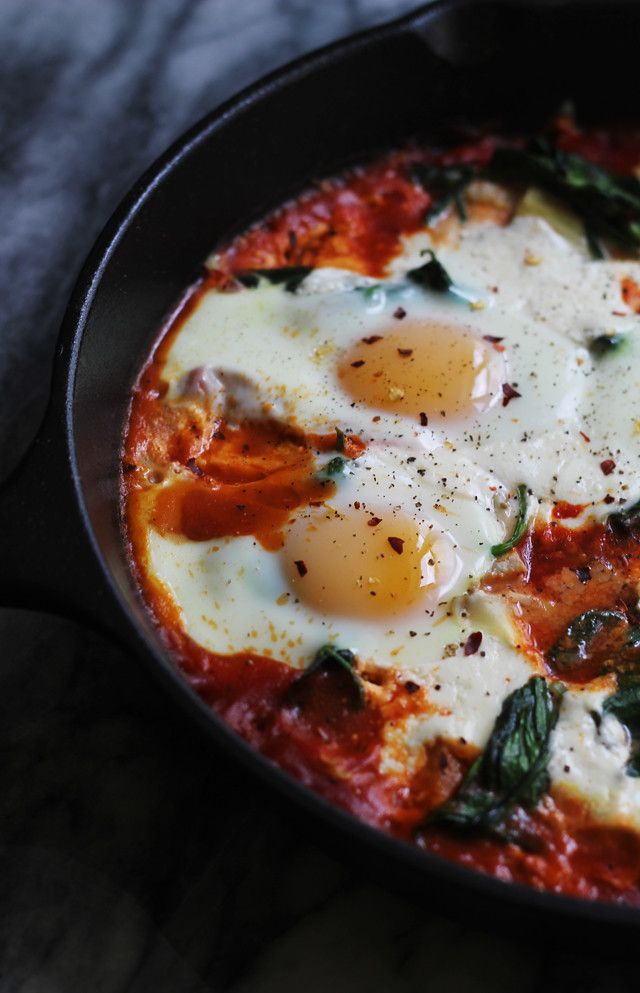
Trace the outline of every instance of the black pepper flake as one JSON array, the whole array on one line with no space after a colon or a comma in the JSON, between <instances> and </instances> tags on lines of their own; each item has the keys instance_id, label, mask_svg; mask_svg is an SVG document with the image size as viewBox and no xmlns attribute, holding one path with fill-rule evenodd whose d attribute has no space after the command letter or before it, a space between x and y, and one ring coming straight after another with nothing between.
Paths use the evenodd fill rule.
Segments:
<instances>
[{"instance_id":1,"label":"black pepper flake","mask_svg":"<svg viewBox=\"0 0 640 993\"><path fill-rule=\"evenodd\" d=\"M504 383L502 386L502 391L503 395L502 404L505 408L511 400L517 398L521 397L521 395L512 385L508 383Z\"/></svg>"},{"instance_id":2,"label":"black pepper flake","mask_svg":"<svg viewBox=\"0 0 640 993\"><path fill-rule=\"evenodd\" d=\"M590 581L591 577L591 569L587 566L579 567L575 569L576 575L580 582L584 584Z\"/></svg>"},{"instance_id":3,"label":"black pepper flake","mask_svg":"<svg viewBox=\"0 0 640 993\"><path fill-rule=\"evenodd\" d=\"M487 341L493 344L503 342L504 338L500 336L490 335L484 335L483 340Z\"/></svg>"},{"instance_id":4,"label":"black pepper flake","mask_svg":"<svg viewBox=\"0 0 640 993\"><path fill-rule=\"evenodd\" d=\"M122 468L123 474L128 474L136 470L136 465L128 462L124 462Z\"/></svg>"},{"instance_id":5,"label":"black pepper flake","mask_svg":"<svg viewBox=\"0 0 640 993\"><path fill-rule=\"evenodd\" d=\"M608 494L604 497L604 503L608 505L609 505L615 502L615 498L612 495Z\"/></svg>"},{"instance_id":6,"label":"black pepper flake","mask_svg":"<svg viewBox=\"0 0 640 993\"><path fill-rule=\"evenodd\" d=\"M606 459L600 463L600 468L603 474L606 476L610 475L616 467L616 463L611 459Z\"/></svg>"},{"instance_id":7,"label":"black pepper flake","mask_svg":"<svg viewBox=\"0 0 640 993\"><path fill-rule=\"evenodd\" d=\"M407 692L411 694L415 693L420 689L419 685L412 681L410 679L404 683L404 687Z\"/></svg>"},{"instance_id":8,"label":"black pepper flake","mask_svg":"<svg viewBox=\"0 0 640 993\"><path fill-rule=\"evenodd\" d=\"M300 576L303 577L307 574L308 570L306 565L303 560L295 560L294 563Z\"/></svg>"},{"instance_id":9,"label":"black pepper flake","mask_svg":"<svg viewBox=\"0 0 640 993\"><path fill-rule=\"evenodd\" d=\"M482 641L483 635L481 631L471 632L464 645L464 655L469 656L475 654L478 650Z\"/></svg>"},{"instance_id":10,"label":"black pepper flake","mask_svg":"<svg viewBox=\"0 0 640 993\"><path fill-rule=\"evenodd\" d=\"M361 359L355 361L351 363L351 367L355 368L359 368L363 366L365 364L365 360Z\"/></svg>"},{"instance_id":11,"label":"black pepper flake","mask_svg":"<svg viewBox=\"0 0 640 993\"><path fill-rule=\"evenodd\" d=\"M420 424L425 427L428 426L428 418L426 413L424 412L420 412L419 417Z\"/></svg>"},{"instance_id":12,"label":"black pepper flake","mask_svg":"<svg viewBox=\"0 0 640 993\"><path fill-rule=\"evenodd\" d=\"M360 339L365 343L369 345L381 340L382 336L380 335L373 335Z\"/></svg>"},{"instance_id":13,"label":"black pepper flake","mask_svg":"<svg viewBox=\"0 0 640 993\"><path fill-rule=\"evenodd\" d=\"M197 477L204 477L204 472L201 468L196 462L194 458L188 458L185 464L188 469Z\"/></svg>"},{"instance_id":14,"label":"black pepper flake","mask_svg":"<svg viewBox=\"0 0 640 993\"><path fill-rule=\"evenodd\" d=\"M393 550L398 554L402 554L404 544L404 540L398 537L391 536L393 537L388 537L387 541Z\"/></svg>"},{"instance_id":15,"label":"black pepper flake","mask_svg":"<svg viewBox=\"0 0 640 993\"><path fill-rule=\"evenodd\" d=\"M393 313L393 317L396 319L401 320L406 316L406 312L403 307L399 306Z\"/></svg>"}]
</instances>

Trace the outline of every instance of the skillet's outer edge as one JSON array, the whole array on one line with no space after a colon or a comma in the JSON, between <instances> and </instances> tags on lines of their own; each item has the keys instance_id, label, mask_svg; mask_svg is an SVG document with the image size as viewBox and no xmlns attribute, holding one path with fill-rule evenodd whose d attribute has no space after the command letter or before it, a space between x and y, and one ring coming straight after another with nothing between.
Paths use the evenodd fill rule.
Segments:
<instances>
[{"instance_id":1,"label":"skillet's outer edge","mask_svg":"<svg viewBox=\"0 0 640 993\"><path fill-rule=\"evenodd\" d=\"M441 898L440 884L450 884L454 901L474 899L486 909L488 899L509 913L516 907L556 913L586 921L639 925L640 915L634 908L579 900L508 883L452 863L399 841L365 824L299 784L248 745L202 703L158 645L142 631L110 573L96 539L85 500L75 445L74 404L77 366L84 330L100 283L121 238L143 204L179 162L231 120L272 93L293 85L300 77L322 70L323 65L348 57L373 41L411 32L417 24L422 30L449 9L471 7L469 0L442 0L389 24L374 28L304 57L253 85L199 122L145 173L110 221L89 256L76 285L63 323L54 373L54 389L51 418L63 418L67 457L86 541L90 545L109 594L118 605L125 629L125 640L148 662L177 700L214 740L291 800L359 846L415 878L416 884L423 884L427 878L438 882L437 898Z\"/></svg>"}]
</instances>

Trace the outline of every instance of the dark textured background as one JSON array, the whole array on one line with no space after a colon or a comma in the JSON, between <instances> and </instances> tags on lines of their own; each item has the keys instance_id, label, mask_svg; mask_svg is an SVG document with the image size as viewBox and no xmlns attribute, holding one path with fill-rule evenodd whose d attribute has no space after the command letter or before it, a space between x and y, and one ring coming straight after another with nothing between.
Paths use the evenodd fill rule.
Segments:
<instances>
[{"instance_id":1,"label":"dark textured background","mask_svg":"<svg viewBox=\"0 0 640 993\"><path fill-rule=\"evenodd\" d=\"M445 921L428 910L429 894L422 909L385 891L309 842L300 824L263 789L209 749L191 732L138 665L95 635L59 619L0 610L0 990L4 993L244 991L250 993L325 991L336 993L498 993L573 990L608 993L637 989L637 969L587 954L577 943L559 954L542 932L518 941L487 931ZM230 94L280 63L334 38L411 8L408 0L131 0L0 0L0 132L3 138L0 165L0 291L4 307L0 347L0 465L3 476L29 442L45 405L53 343L71 286L91 243L132 181L184 129Z\"/></svg>"}]
</instances>

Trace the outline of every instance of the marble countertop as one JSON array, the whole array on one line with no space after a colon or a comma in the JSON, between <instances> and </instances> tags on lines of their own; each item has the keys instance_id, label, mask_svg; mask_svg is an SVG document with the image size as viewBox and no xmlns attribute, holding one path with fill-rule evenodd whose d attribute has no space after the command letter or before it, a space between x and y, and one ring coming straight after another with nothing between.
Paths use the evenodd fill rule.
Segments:
<instances>
[{"instance_id":1,"label":"marble countertop","mask_svg":"<svg viewBox=\"0 0 640 993\"><path fill-rule=\"evenodd\" d=\"M616 993L637 988L636 968L578 948L555 952L540 933L509 940L484 921L482 930L446 920L429 907L429 894L419 907L391 893L310 842L301 824L267 792L202 743L137 663L93 633L60 619L24 612L0 610L0 992L5 993L202 993L206 991L374 993L497 993L577 990L581 993ZM53 343L72 282L97 233L133 180L185 127L239 88L303 51L411 8L411 0L135 0L1 0L0 22L3 51L0 94L3 153L0 163L0 290L4 307L0 349L0 464L6 472L33 435L45 403Z\"/></svg>"}]
</instances>

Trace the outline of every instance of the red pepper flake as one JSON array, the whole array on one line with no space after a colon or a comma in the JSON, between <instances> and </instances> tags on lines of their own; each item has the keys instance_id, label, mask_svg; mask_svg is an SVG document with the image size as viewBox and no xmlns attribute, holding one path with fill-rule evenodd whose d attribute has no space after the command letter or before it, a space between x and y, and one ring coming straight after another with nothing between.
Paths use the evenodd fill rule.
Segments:
<instances>
[{"instance_id":1,"label":"red pepper flake","mask_svg":"<svg viewBox=\"0 0 640 993\"><path fill-rule=\"evenodd\" d=\"M404 544L404 540L398 537L392 537L387 538L389 544L394 551L398 554L402 554Z\"/></svg>"},{"instance_id":2,"label":"red pepper flake","mask_svg":"<svg viewBox=\"0 0 640 993\"><path fill-rule=\"evenodd\" d=\"M393 317L401 321L406 315L406 310L400 306L396 308L393 314Z\"/></svg>"},{"instance_id":3,"label":"red pepper flake","mask_svg":"<svg viewBox=\"0 0 640 993\"><path fill-rule=\"evenodd\" d=\"M365 360L361 359L355 361L351 363L351 367L355 368L359 368L363 366L365 364Z\"/></svg>"},{"instance_id":4,"label":"red pepper flake","mask_svg":"<svg viewBox=\"0 0 640 993\"><path fill-rule=\"evenodd\" d=\"M373 527L377 526L381 521L382 519L374 516L370 518L367 522L368 526Z\"/></svg>"},{"instance_id":5,"label":"red pepper flake","mask_svg":"<svg viewBox=\"0 0 640 993\"><path fill-rule=\"evenodd\" d=\"M579 432L579 433L586 443L590 443L591 439L590 438L587 434L582 431Z\"/></svg>"},{"instance_id":6,"label":"red pepper flake","mask_svg":"<svg viewBox=\"0 0 640 993\"><path fill-rule=\"evenodd\" d=\"M382 336L380 335L370 335L372 336L365 337L361 339L364 343L369 344L369 345L381 340Z\"/></svg>"},{"instance_id":7,"label":"red pepper flake","mask_svg":"<svg viewBox=\"0 0 640 993\"><path fill-rule=\"evenodd\" d=\"M421 426L426 427L428 424L428 418L426 413L424 412L420 412L419 417L420 422Z\"/></svg>"},{"instance_id":8,"label":"red pepper flake","mask_svg":"<svg viewBox=\"0 0 640 993\"><path fill-rule=\"evenodd\" d=\"M611 312L613 316L620 317L624 317L628 315L626 313L621 311L614 310Z\"/></svg>"},{"instance_id":9,"label":"red pepper flake","mask_svg":"<svg viewBox=\"0 0 640 993\"><path fill-rule=\"evenodd\" d=\"M492 344L494 350L500 353L505 352L505 346L500 343L504 340L503 337L492 335L484 335L483 339Z\"/></svg>"},{"instance_id":10,"label":"red pepper flake","mask_svg":"<svg viewBox=\"0 0 640 993\"><path fill-rule=\"evenodd\" d=\"M604 503L608 505L609 505L615 502L615 498L612 495L608 494L604 497Z\"/></svg>"},{"instance_id":11,"label":"red pepper flake","mask_svg":"<svg viewBox=\"0 0 640 993\"><path fill-rule=\"evenodd\" d=\"M607 459L600 463L600 467L603 474L606 476L610 475L616 467L616 463L611 459Z\"/></svg>"},{"instance_id":12,"label":"red pepper flake","mask_svg":"<svg viewBox=\"0 0 640 993\"><path fill-rule=\"evenodd\" d=\"M303 560L295 560L294 563L300 576L303 577L307 574L308 570L306 565Z\"/></svg>"},{"instance_id":13,"label":"red pepper flake","mask_svg":"<svg viewBox=\"0 0 640 993\"><path fill-rule=\"evenodd\" d=\"M520 398L521 394L509 383L503 383L502 386L503 397L502 404L505 408L511 400L516 398Z\"/></svg>"},{"instance_id":14,"label":"red pepper flake","mask_svg":"<svg viewBox=\"0 0 640 993\"><path fill-rule=\"evenodd\" d=\"M482 632L476 631L469 635L464 645L464 655L469 656L475 654L478 650L482 642L483 636Z\"/></svg>"},{"instance_id":15,"label":"red pepper flake","mask_svg":"<svg viewBox=\"0 0 640 993\"><path fill-rule=\"evenodd\" d=\"M408 357L412 355L413 353L413 349L409 348L398 348L397 350L398 354L402 357Z\"/></svg>"},{"instance_id":16,"label":"red pepper flake","mask_svg":"<svg viewBox=\"0 0 640 993\"><path fill-rule=\"evenodd\" d=\"M354 508L357 510L359 510L361 505L360 502L361 501L354 501Z\"/></svg>"},{"instance_id":17,"label":"red pepper flake","mask_svg":"<svg viewBox=\"0 0 640 993\"><path fill-rule=\"evenodd\" d=\"M380 415L377 415L372 418L372 422L376 423L380 421L381 417Z\"/></svg>"},{"instance_id":18,"label":"red pepper flake","mask_svg":"<svg viewBox=\"0 0 640 993\"><path fill-rule=\"evenodd\" d=\"M636 313L640 313L640 287L636 281L630 277L626 277L621 280L621 290L623 299L625 303L629 307Z\"/></svg>"}]
</instances>

